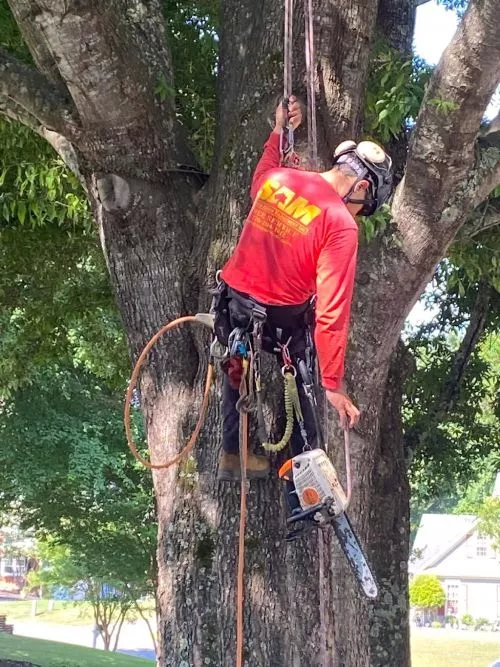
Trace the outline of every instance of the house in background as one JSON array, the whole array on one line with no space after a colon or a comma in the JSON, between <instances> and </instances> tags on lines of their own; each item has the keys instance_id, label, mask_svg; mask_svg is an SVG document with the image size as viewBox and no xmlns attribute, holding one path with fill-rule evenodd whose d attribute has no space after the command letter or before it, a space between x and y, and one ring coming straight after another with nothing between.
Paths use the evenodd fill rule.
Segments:
<instances>
[{"instance_id":1,"label":"house in background","mask_svg":"<svg viewBox=\"0 0 500 667\"><path fill-rule=\"evenodd\" d=\"M32 554L34 553L34 540L32 536L23 532L18 528L14 526L0 528L0 591L13 591L15 588L18 593L23 587L25 582L26 576L29 571L38 567L38 563Z\"/></svg>"},{"instance_id":2,"label":"house in background","mask_svg":"<svg viewBox=\"0 0 500 667\"><path fill-rule=\"evenodd\" d=\"M420 574L435 575L440 581L446 593L446 602L444 607L438 611L439 616L454 616L460 618L465 614L469 614L475 619L484 618L491 622L500 621L500 553L493 548L491 539L481 534L478 528L479 520L475 515L423 514L413 546L409 569L411 577ZM493 496L500 497L500 472L496 479Z\"/></svg>"}]
</instances>

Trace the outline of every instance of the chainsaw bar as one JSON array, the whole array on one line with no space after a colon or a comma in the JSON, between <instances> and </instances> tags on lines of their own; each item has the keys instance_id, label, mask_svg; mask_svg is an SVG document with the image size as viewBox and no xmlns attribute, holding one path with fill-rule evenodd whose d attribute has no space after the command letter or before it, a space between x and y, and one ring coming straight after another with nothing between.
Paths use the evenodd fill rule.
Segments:
<instances>
[{"instance_id":1,"label":"chainsaw bar","mask_svg":"<svg viewBox=\"0 0 500 667\"><path fill-rule=\"evenodd\" d=\"M378 593L378 587L367 561L361 546L348 518L345 512L340 515L332 518L331 523L334 529L336 536L345 555L354 573L357 580L366 596L373 599L377 597Z\"/></svg>"}]
</instances>

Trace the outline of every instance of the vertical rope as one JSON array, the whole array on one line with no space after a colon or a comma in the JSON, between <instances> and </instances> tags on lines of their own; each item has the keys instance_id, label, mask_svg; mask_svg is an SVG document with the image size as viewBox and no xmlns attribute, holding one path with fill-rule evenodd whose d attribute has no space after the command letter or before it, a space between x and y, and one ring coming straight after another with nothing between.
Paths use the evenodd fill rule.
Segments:
<instances>
[{"instance_id":1,"label":"vertical rope","mask_svg":"<svg viewBox=\"0 0 500 667\"><path fill-rule=\"evenodd\" d=\"M240 413L240 454L241 476L240 507L239 538L237 580L237 622L236 661L237 667L243 667L244 661L244 573L245 549L245 532L247 508L246 505L247 483L247 475L246 475L248 455L248 414L245 410Z\"/></svg>"},{"instance_id":2,"label":"vertical rope","mask_svg":"<svg viewBox=\"0 0 500 667\"><path fill-rule=\"evenodd\" d=\"M239 421L239 444L241 477L240 500L240 515L238 549L237 584L236 599L236 626L236 667L243 667L244 663L244 574L245 552L245 532L247 512L247 496L248 486L247 481L248 447L249 432L248 397L251 390L253 379L252 371L253 365L253 358L251 354L250 359L243 358L243 370L239 390L240 397L237 403L237 408L240 414Z\"/></svg>"},{"instance_id":3,"label":"vertical rope","mask_svg":"<svg viewBox=\"0 0 500 667\"><path fill-rule=\"evenodd\" d=\"M285 13L284 36L284 97L285 99L289 98L292 93L292 50L293 28L293 0L285 0Z\"/></svg>"},{"instance_id":4,"label":"vertical rope","mask_svg":"<svg viewBox=\"0 0 500 667\"><path fill-rule=\"evenodd\" d=\"M310 166L313 170L318 168L317 134L316 117L315 86L314 65L315 67L313 14L312 0L304 0L305 32L305 54L307 85L307 97L308 143Z\"/></svg>"}]
</instances>

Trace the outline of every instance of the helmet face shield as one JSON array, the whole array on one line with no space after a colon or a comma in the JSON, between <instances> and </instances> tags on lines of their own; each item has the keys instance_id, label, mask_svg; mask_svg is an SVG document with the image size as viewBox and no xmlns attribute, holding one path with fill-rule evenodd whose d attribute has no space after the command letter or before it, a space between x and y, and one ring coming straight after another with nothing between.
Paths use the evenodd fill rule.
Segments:
<instances>
[{"instance_id":1,"label":"helmet face shield","mask_svg":"<svg viewBox=\"0 0 500 667\"><path fill-rule=\"evenodd\" d=\"M357 144L353 141L343 141L336 149L334 155L334 164L347 164L358 176L350 191L343 199L347 202L363 204L360 215L365 216L373 215L389 198L392 190L392 160L379 145L369 141L364 141ZM350 197L355 186L360 180L366 180L370 183L369 198L364 200L355 200Z\"/></svg>"}]
</instances>

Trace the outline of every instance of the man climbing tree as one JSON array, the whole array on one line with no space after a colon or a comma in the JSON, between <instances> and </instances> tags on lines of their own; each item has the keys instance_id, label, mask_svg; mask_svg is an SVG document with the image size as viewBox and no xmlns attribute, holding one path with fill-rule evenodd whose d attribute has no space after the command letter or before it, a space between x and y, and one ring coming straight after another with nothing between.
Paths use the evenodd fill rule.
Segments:
<instances>
[{"instance_id":1,"label":"man climbing tree","mask_svg":"<svg viewBox=\"0 0 500 667\"><path fill-rule=\"evenodd\" d=\"M248 187L265 135L261 120L271 109L282 74L282 1L220 0L215 25L202 23L212 3L179 4L160 0L87 0L7 0L20 32L8 52L0 48L0 112L46 137L81 180L89 198L133 359L159 327L182 314L206 309L207 299L201 288L230 255L248 209ZM299 547L278 547L283 531L283 509L277 483L270 482L249 495L245 652L249 665L289 666L400 667L409 665L407 581L408 537L408 489L401 423L401 386L406 366L397 346L402 323L452 241L476 208L500 182L500 157L496 141L476 141L486 107L499 81L500 39L498 20L500 0L471 0L456 34L429 81L420 109L399 117L395 133L412 121L408 150L404 140L397 169L404 176L394 196L390 220L372 242L360 248L345 382L362 415L354 436L352 519L367 549L380 586L379 600L370 606L361 598L342 558L330 558L329 540L304 540ZM158 599L161 666L234 666L234 595L237 494L213 483L217 465L219 422L213 412L201 446L188 466L153 473L158 519ZM315 4L316 59L312 66L318 92L318 132L325 168L340 140L361 135L366 86L377 33L406 57L410 52L416 3L409 0L328 0ZM188 332L176 333L156 349L141 380L140 395L152 460L171 458L180 448L199 398L198 366L205 353ZM194 156L200 140L194 131L188 144L182 104L186 99L184 74L206 62L206 36L217 32L219 55L208 71L217 74L216 148L209 176ZM382 124L401 106L388 89L380 94L370 110ZM301 40L294 41L294 88L302 96L305 61ZM187 63L181 26L192 30L201 23ZM193 118L199 118L204 101L192 88Z\"/></svg>"},{"instance_id":2,"label":"man climbing tree","mask_svg":"<svg viewBox=\"0 0 500 667\"><path fill-rule=\"evenodd\" d=\"M295 130L302 122L301 105L292 95L288 103L288 110L281 104L277 106L275 127L266 144L264 153L255 170L251 190L253 206L236 249L220 274L228 289L219 299L218 314L219 320L226 313L228 331L236 327L251 328L253 319L252 304L260 305L266 313L264 332L268 352L280 351L290 355L294 368L300 369L308 351L306 318L312 309L311 298L317 294L315 341L318 353L323 386L329 402L337 409L343 428L353 427L359 419L359 412L346 393L343 383L345 354L356 263L358 229L355 219L356 214L371 215L389 198L392 183L391 162L382 149L372 142L364 141L358 147L353 141L345 141L336 149L333 168L323 173L281 168L280 141L285 128L289 123ZM229 358L228 376L223 385L223 452L219 464L218 479L222 481L240 480L238 398L242 365L240 356ZM306 445L317 445L314 418L304 388L304 380L299 371L296 378L307 437L306 443L296 420L291 438L291 455L299 454ZM246 474L250 479L265 477L269 470L268 458L249 454ZM227 337L220 341L227 345Z\"/></svg>"}]
</instances>

